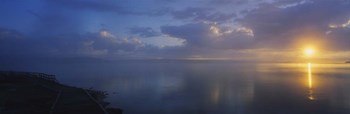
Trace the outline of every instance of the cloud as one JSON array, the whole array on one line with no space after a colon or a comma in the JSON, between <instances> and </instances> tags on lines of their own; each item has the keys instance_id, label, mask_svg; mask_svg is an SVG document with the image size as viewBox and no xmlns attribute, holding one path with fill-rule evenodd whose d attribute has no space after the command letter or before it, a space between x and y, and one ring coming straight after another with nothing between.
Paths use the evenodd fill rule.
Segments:
<instances>
[{"instance_id":1,"label":"cloud","mask_svg":"<svg viewBox=\"0 0 350 114\"><path fill-rule=\"evenodd\" d=\"M127 7L130 7L129 5L136 6L136 7L145 5L142 3L151 3L146 5L153 5L157 6L157 4L152 4L152 2L143 1L143 2L138 1L136 2L132 1L130 2L126 2L122 0L71 0L47 0L48 3L56 5L60 7L63 7L67 9L77 10L86 11L93 11L101 13L114 13L122 15L133 15L158 16L162 16L170 12L171 9L167 7L156 7L141 9L143 8L137 9L133 9Z\"/></svg>"},{"instance_id":2,"label":"cloud","mask_svg":"<svg viewBox=\"0 0 350 114\"><path fill-rule=\"evenodd\" d=\"M329 24L329 28L335 29L338 28L349 28L350 26L350 18L347 22L340 24Z\"/></svg>"},{"instance_id":3,"label":"cloud","mask_svg":"<svg viewBox=\"0 0 350 114\"><path fill-rule=\"evenodd\" d=\"M228 13L230 14L221 13L217 11L212 8L207 8L193 7L189 7L187 8L182 10L172 11L171 14L175 19L187 19L195 21L203 22L207 21L212 22L218 22L220 23L225 22L229 20L234 18L236 16L235 13Z\"/></svg>"},{"instance_id":4,"label":"cloud","mask_svg":"<svg viewBox=\"0 0 350 114\"><path fill-rule=\"evenodd\" d=\"M16 30L3 28L0 28L0 58L5 58L9 59L10 58L21 57L25 56L26 57L30 57L35 56L41 52L40 46L34 41L27 38L21 33Z\"/></svg>"},{"instance_id":5,"label":"cloud","mask_svg":"<svg viewBox=\"0 0 350 114\"><path fill-rule=\"evenodd\" d=\"M37 10L39 11L31 10L27 10L28 13L36 18L30 25L30 29L26 31L21 31L23 32L30 33L30 36L37 37L47 37L60 35L65 34L69 34L80 33L85 30L84 29L87 23L86 24L86 20L89 20L85 18L81 11L67 11L67 8L57 4L58 0L47 0L46 2L42 3L44 5L42 6L44 10ZM60 1L60 2L64 2L67 0L62 0L64 1ZM71 1L75 1L77 0L73 0ZM80 3L76 3L77 5Z\"/></svg>"},{"instance_id":6,"label":"cloud","mask_svg":"<svg viewBox=\"0 0 350 114\"><path fill-rule=\"evenodd\" d=\"M254 30L255 36L259 43L259 47L278 48L284 47L285 48L289 48L297 43L301 40L316 41L321 41L325 43L330 42L337 42L337 40L333 41L329 41L332 39L327 39L328 36L325 36L324 33L329 30L328 26L331 22L339 20L343 20L349 16L349 4L345 4L344 1L338 0L334 1L322 0L318 0L308 3L302 3L298 2L297 1L298 5L294 5L287 8L281 8L277 7L282 3L268 4L263 4L257 9L251 11L243 18L238 20L237 23L250 28ZM305 37L309 36L309 38Z\"/></svg>"},{"instance_id":7,"label":"cloud","mask_svg":"<svg viewBox=\"0 0 350 114\"><path fill-rule=\"evenodd\" d=\"M15 30L10 29L0 28L0 40L10 40L19 39L23 38L23 35L17 31Z\"/></svg>"},{"instance_id":8,"label":"cloud","mask_svg":"<svg viewBox=\"0 0 350 114\"><path fill-rule=\"evenodd\" d=\"M288 8L293 7L304 4L311 1L306 0L301 0L303 1L298 1L293 3L285 4L278 6L278 8Z\"/></svg>"},{"instance_id":9,"label":"cloud","mask_svg":"<svg viewBox=\"0 0 350 114\"><path fill-rule=\"evenodd\" d=\"M48 0L48 2L54 3L60 5L64 7L81 10L89 10L101 12L108 12L125 13L129 13L123 9L118 3L122 2L121 1L117 2L119 1L105 0L103 0L103 2L99 0Z\"/></svg>"},{"instance_id":10,"label":"cloud","mask_svg":"<svg viewBox=\"0 0 350 114\"><path fill-rule=\"evenodd\" d=\"M252 44L254 43L253 35L253 31L247 28L240 27L234 28L212 24L200 23L193 23L191 24L187 24L179 26L162 26L161 29L163 34L167 34L167 35L179 38L182 38L186 40L186 45L189 47L214 48L219 49L232 49L249 48L253 48Z\"/></svg>"},{"instance_id":11,"label":"cloud","mask_svg":"<svg viewBox=\"0 0 350 114\"><path fill-rule=\"evenodd\" d=\"M194 55L204 55L211 56L202 51L212 52L216 50L217 54L212 53L219 56L220 52L225 53L225 50L231 50L262 49L273 50L277 53L279 51L300 48L307 45L315 45L320 48L335 49L343 49L348 50L350 47L348 44L349 40L346 36L349 36L350 30L347 23L348 23L350 12L350 8L349 4L342 0L334 1L321 0L319 1L278 1L266 4L260 4L258 8L247 12L245 16L236 20L235 24L221 23L191 23L187 24L170 26L171 25L161 26L162 33L174 37L181 38L186 40L186 50L194 50L201 53L191 54ZM211 10L204 8L188 8L186 13L185 9L183 12L177 15L179 19L191 19L199 14L207 14L206 12ZM331 22L334 26L329 26Z\"/></svg>"},{"instance_id":12,"label":"cloud","mask_svg":"<svg viewBox=\"0 0 350 114\"><path fill-rule=\"evenodd\" d=\"M11 55L42 55L62 57L82 56L87 57L99 57L122 58L134 57L141 58L172 58L230 56L243 53L230 51L237 51L265 49L269 51L274 50L285 50L294 49L299 46L310 44L318 45L323 48L332 48L342 50L349 50L350 17L350 3L345 0L207 0L200 3L196 1L176 0L162 1L158 0L144 1L86 0L46 0L40 8L33 9L29 8L20 9L16 12L26 11L26 14L32 17L26 26L18 25L13 27L3 22L4 28L0 29L1 52ZM17 30L5 29L6 28L15 28ZM108 25L102 27L101 23ZM22 18L27 16L17 16ZM14 8L8 11L16 10Z\"/></svg>"},{"instance_id":13,"label":"cloud","mask_svg":"<svg viewBox=\"0 0 350 114\"><path fill-rule=\"evenodd\" d=\"M234 4L235 5L239 5L248 4L250 2L264 2L269 0L264 0L266 1L262 0L208 0L210 4L225 5L230 5Z\"/></svg>"},{"instance_id":14,"label":"cloud","mask_svg":"<svg viewBox=\"0 0 350 114\"><path fill-rule=\"evenodd\" d=\"M101 30L101 31L93 33L88 33L79 35L65 36L61 41L57 41L57 47L51 47L55 50L50 52L52 52L52 54L61 55L63 56L67 54L67 52L78 55L81 54L86 56L95 57L107 57L109 56L114 57L118 57L125 56L125 54L132 53L145 46L146 45L139 40L140 39L134 38L125 38L117 36L111 33L107 30ZM66 41L70 41L67 39L77 39L74 41L68 42ZM59 39L61 38L56 38Z\"/></svg>"},{"instance_id":15,"label":"cloud","mask_svg":"<svg viewBox=\"0 0 350 114\"><path fill-rule=\"evenodd\" d=\"M149 27L132 27L129 32L132 34L139 35L137 36L144 37L153 37L158 36L161 34L157 32L156 31Z\"/></svg>"},{"instance_id":16,"label":"cloud","mask_svg":"<svg viewBox=\"0 0 350 114\"><path fill-rule=\"evenodd\" d=\"M112 57L121 58L131 53L137 52L138 50L142 50L146 45L137 38L128 38L118 37L106 30L102 30L98 32L93 33L79 34L73 34L57 36L51 36L52 38L32 38L22 35L18 32L14 30L4 29L0 29L0 52L8 57L14 56L35 57L41 56L46 57L55 57L59 58L66 57L90 57L109 58L108 56Z\"/></svg>"}]
</instances>

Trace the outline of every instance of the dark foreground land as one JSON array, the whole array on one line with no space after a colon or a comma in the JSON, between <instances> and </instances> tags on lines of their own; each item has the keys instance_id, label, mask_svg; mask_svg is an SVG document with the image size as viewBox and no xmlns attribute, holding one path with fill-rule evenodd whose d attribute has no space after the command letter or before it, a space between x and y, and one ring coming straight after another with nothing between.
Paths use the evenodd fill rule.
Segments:
<instances>
[{"instance_id":1,"label":"dark foreground land","mask_svg":"<svg viewBox=\"0 0 350 114\"><path fill-rule=\"evenodd\" d=\"M73 87L68 86L60 84L58 82L54 76L40 73L18 72L0 72L0 114L108 114L121 114L122 110L114 108L107 108L108 103L103 101L107 94L104 92Z\"/></svg>"}]
</instances>

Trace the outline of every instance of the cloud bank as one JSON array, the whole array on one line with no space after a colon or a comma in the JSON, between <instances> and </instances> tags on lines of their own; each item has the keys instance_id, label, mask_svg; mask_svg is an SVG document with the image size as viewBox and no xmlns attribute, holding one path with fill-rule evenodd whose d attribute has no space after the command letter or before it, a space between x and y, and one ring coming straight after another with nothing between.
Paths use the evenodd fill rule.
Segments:
<instances>
[{"instance_id":1,"label":"cloud bank","mask_svg":"<svg viewBox=\"0 0 350 114\"><path fill-rule=\"evenodd\" d=\"M261 1L249 0L231 0L175 1L143 0L139 1L111 0L36 0L22 8L2 7L0 14L7 18L0 20L0 45L3 61L10 57L54 57L58 58L73 57L80 57L110 59L175 59L198 58L243 58L254 55L261 54L262 50L269 53L282 52L271 58L279 58L286 51L294 51L305 45L314 45L325 50L334 50L346 52L350 49L349 40L350 30L350 1L342 0L266 0ZM20 1L8 1L4 0L1 6L22 5ZM28 20L20 22L25 16Z\"/></svg>"}]
</instances>

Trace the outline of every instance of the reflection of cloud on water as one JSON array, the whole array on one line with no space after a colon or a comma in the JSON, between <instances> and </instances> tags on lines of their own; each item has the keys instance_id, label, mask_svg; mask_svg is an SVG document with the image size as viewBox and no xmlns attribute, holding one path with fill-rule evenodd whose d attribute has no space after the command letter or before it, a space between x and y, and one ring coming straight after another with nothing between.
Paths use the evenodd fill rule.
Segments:
<instances>
[{"instance_id":1,"label":"reflection of cloud on water","mask_svg":"<svg viewBox=\"0 0 350 114\"><path fill-rule=\"evenodd\" d=\"M166 74L161 74L157 75L148 76L132 77L126 77L128 76L123 77L119 77L115 79L114 80L113 87L117 87L115 88L119 93L136 94L133 92L147 92L145 93L151 92L155 92L155 95L171 93L179 90L183 87L184 83L184 80L182 76L176 76L170 74L164 75Z\"/></svg>"},{"instance_id":2,"label":"reflection of cloud on water","mask_svg":"<svg viewBox=\"0 0 350 114\"><path fill-rule=\"evenodd\" d=\"M213 106L218 105L223 105L229 106L234 110L238 111L243 109L253 100L254 94L254 86L252 80L232 79L233 78L219 81L212 85L211 90L209 95L211 96L211 103Z\"/></svg>"},{"instance_id":3,"label":"reflection of cloud on water","mask_svg":"<svg viewBox=\"0 0 350 114\"><path fill-rule=\"evenodd\" d=\"M160 77L160 78L156 80L157 86L156 85L157 89L157 93L162 94L166 93L170 93L175 92L182 89L184 85L184 78L183 80L182 76L167 76L165 73L164 75Z\"/></svg>"}]
</instances>

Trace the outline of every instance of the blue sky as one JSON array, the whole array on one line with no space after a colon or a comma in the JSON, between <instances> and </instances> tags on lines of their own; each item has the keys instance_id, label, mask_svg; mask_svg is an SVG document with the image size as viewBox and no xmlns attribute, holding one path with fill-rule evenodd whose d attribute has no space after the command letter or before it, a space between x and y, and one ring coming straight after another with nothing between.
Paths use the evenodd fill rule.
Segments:
<instances>
[{"instance_id":1,"label":"blue sky","mask_svg":"<svg viewBox=\"0 0 350 114\"><path fill-rule=\"evenodd\" d=\"M345 60L350 54L350 38L350 0L344 0L30 0L1 0L0 5L0 46L1 60L12 58L74 58L78 57L87 58L95 58L112 60L121 59L215 59L250 60L292 60L300 57L299 49L308 46L312 46L319 50L319 59L340 59Z\"/></svg>"}]
</instances>

